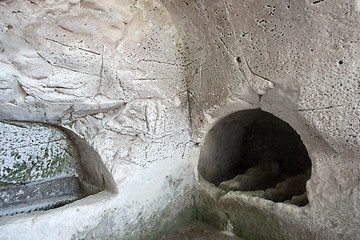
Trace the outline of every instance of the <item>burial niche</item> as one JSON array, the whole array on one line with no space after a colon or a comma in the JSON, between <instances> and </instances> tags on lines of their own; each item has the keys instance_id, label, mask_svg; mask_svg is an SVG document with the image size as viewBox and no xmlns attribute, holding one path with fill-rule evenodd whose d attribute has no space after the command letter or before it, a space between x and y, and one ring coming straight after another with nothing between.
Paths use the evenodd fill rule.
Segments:
<instances>
[{"instance_id":1,"label":"burial niche","mask_svg":"<svg viewBox=\"0 0 360 240\"><path fill-rule=\"evenodd\" d=\"M40 210L45 210L62 206L89 195L97 193L105 189L110 191L114 191L114 183L111 176L97 154L88 144L73 133L72 131L48 124L13 121L0 121L0 217Z\"/></svg>"},{"instance_id":2,"label":"burial niche","mask_svg":"<svg viewBox=\"0 0 360 240\"><path fill-rule=\"evenodd\" d=\"M284 202L301 206L307 205L308 201L306 194L306 183L311 174L311 162L306 149L300 137L292 127L287 123L271 114L258 109L241 111L226 117L218 122L210 131L206 137L205 141L200 153L199 166L199 172L203 179L209 181L225 191L250 191L257 196L277 202Z\"/></svg>"}]
</instances>

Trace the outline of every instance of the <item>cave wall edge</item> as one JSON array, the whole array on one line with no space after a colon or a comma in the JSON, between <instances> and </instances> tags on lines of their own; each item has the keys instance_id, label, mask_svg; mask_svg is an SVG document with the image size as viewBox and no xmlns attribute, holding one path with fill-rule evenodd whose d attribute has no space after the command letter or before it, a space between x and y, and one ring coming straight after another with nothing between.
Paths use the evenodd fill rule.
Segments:
<instances>
[{"instance_id":1,"label":"cave wall edge","mask_svg":"<svg viewBox=\"0 0 360 240\"><path fill-rule=\"evenodd\" d=\"M359 170L359 125L355 126L359 119L359 46L359 1L291 1L226 1L163 1L178 27L191 64L188 65L188 86L193 140L198 143L198 147L194 147L193 159L198 159L207 134L219 121L236 112L249 109L260 109L270 113L288 123L300 136L308 152L312 162L312 171L311 178L307 183L308 205L302 208L281 203L275 203L255 197L237 194L233 192L226 194L197 175L196 198L199 218L210 223L220 229L230 229L239 235L249 239L351 239L359 237L359 203L360 191L358 182Z\"/></svg>"}]
</instances>

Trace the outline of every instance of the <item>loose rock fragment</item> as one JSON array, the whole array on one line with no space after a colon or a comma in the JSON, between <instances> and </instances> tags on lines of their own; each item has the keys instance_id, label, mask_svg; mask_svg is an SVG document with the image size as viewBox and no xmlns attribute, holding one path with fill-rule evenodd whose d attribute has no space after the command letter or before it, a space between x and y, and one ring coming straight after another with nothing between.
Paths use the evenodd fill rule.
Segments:
<instances>
[{"instance_id":1,"label":"loose rock fragment","mask_svg":"<svg viewBox=\"0 0 360 240\"><path fill-rule=\"evenodd\" d=\"M271 181L278 178L280 173L279 168L279 164L276 162L271 161L271 162L264 161L259 164L249 169L243 174L238 175L233 179L226 181L222 182L218 187L226 191L247 191L258 190L262 188L266 185Z\"/></svg>"},{"instance_id":2,"label":"loose rock fragment","mask_svg":"<svg viewBox=\"0 0 360 240\"><path fill-rule=\"evenodd\" d=\"M290 200L286 200L285 203L293 204L299 206L304 206L309 203L308 202L307 194L305 191L303 194L296 196L295 196Z\"/></svg>"},{"instance_id":3,"label":"loose rock fragment","mask_svg":"<svg viewBox=\"0 0 360 240\"><path fill-rule=\"evenodd\" d=\"M306 181L309 179L310 175L310 170L309 168L306 172L306 173L291 177L290 177L283 181L277 184L275 188L271 188L266 190L264 196L267 199L277 202L282 202L286 200L290 199L294 196L300 195L306 192Z\"/></svg>"}]
</instances>

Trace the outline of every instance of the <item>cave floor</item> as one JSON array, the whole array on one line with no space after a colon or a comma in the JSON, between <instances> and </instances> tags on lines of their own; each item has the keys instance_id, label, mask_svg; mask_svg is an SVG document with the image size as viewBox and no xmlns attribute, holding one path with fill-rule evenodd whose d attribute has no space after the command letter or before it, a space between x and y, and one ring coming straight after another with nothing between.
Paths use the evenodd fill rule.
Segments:
<instances>
[{"instance_id":1,"label":"cave floor","mask_svg":"<svg viewBox=\"0 0 360 240\"><path fill-rule=\"evenodd\" d=\"M220 240L218 239L225 240L245 240L245 239L237 237L238 236L231 236L231 234L227 234L223 232L217 230L211 227L204 223L200 222L192 222L180 228L179 228L172 232L170 232L160 237L158 240Z\"/></svg>"}]
</instances>

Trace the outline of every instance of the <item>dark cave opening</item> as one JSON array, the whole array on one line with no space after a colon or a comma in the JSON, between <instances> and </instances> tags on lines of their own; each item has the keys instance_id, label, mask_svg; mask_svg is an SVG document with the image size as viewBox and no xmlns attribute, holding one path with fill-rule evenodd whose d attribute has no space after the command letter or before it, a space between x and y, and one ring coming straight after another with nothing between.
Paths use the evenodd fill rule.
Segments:
<instances>
[{"instance_id":1,"label":"dark cave opening","mask_svg":"<svg viewBox=\"0 0 360 240\"><path fill-rule=\"evenodd\" d=\"M305 206L308 202L306 194L306 182L310 178L311 170L311 160L303 143L297 132L287 123L271 114L258 109L241 111L228 116L221 120L211 129L206 138L200 153L199 166L200 175L206 180L214 184L225 191L257 191L257 195L266 199L278 202L285 202L301 206Z\"/></svg>"}]
</instances>

